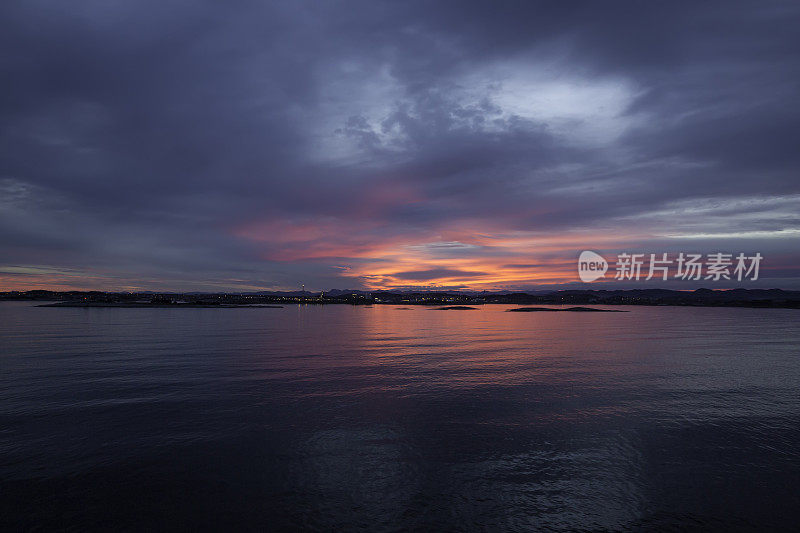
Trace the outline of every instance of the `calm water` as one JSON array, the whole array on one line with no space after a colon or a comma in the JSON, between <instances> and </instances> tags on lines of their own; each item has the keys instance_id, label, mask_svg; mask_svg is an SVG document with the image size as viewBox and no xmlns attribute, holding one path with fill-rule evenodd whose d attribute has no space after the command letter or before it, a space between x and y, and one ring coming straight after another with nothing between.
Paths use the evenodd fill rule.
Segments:
<instances>
[{"instance_id":1,"label":"calm water","mask_svg":"<svg viewBox=\"0 0 800 533\"><path fill-rule=\"evenodd\" d=\"M777 310L631 307L627 314L505 313L506 306L487 306L477 311L439 311L423 308L327 306L274 309L62 309L32 307L26 302L0 304L0 525L5 529L137 530L174 529L512 531L535 530L796 529L800 515L800 310Z\"/></svg>"}]
</instances>

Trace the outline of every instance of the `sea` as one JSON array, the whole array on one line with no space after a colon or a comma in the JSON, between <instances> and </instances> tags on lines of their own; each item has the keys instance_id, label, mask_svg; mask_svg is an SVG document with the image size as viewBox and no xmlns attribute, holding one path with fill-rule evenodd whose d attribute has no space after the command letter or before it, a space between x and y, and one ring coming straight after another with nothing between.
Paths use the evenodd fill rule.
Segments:
<instances>
[{"instance_id":1,"label":"sea","mask_svg":"<svg viewBox=\"0 0 800 533\"><path fill-rule=\"evenodd\" d=\"M285 305L281 308L47 308L28 301L0 303L0 530L9 531L791 531L800 529L800 309L773 309L624 306L624 313L513 313L504 305L487 305L468 310L443 310L422 306Z\"/></svg>"}]
</instances>

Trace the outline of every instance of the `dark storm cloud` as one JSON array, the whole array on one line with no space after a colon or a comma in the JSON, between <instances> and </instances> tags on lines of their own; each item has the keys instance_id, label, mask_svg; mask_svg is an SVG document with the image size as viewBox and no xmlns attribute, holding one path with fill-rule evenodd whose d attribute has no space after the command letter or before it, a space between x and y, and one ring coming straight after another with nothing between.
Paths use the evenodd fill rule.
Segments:
<instances>
[{"instance_id":1,"label":"dark storm cloud","mask_svg":"<svg viewBox=\"0 0 800 533\"><path fill-rule=\"evenodd\" d=\"M561 232L596 227L613 234L635 228L671 234L772 232L798 229L798 178L800 11L795 3L491 2L284 2L27 2L5 2L0 9L0 62L6 82L0 89L0 246L4 264L100 269L110 279L138 285L218 281L229 286L285 287L306 279L308 285L341 286L339 264L363 262L373 248L440 241L446 232ZM798 241L783 239L776 246L790 252ZM535 257L518 257L504 264L528 264Z\"/></svg>"},{"instance_id":2,"label":"dark storm cloud","mask_svg":"<svg viewBox=\"0 0 800 533\"><path fill-rule=\"evenodd\" d=\"M486 273L480 272L473 272L449 269L428 269L430 270L413 271L399 272L391 274L395 278L403 280L416 281L426 281L444 278L467 279L480 277L486 275Z\"/></svg>"}]
</instances>

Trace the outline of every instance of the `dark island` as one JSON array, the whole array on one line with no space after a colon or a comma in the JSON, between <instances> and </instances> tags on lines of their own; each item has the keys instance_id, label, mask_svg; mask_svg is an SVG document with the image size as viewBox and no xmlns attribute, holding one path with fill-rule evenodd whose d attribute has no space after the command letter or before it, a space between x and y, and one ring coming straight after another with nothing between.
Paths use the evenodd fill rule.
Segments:
<instances>
[{"instance_id":1,"label":"dark island","mask_svg":"<svg viewBox=\"0 0 800 533\"><path fill-rule=\"evenodd\" d=\"M508 309L507 312L610 312L614 313L623 312L628 312L624 310L615 310L594 308L582 307L558 308L527 307L526 307L516 308Z\"/></svg>"}]
</instances>

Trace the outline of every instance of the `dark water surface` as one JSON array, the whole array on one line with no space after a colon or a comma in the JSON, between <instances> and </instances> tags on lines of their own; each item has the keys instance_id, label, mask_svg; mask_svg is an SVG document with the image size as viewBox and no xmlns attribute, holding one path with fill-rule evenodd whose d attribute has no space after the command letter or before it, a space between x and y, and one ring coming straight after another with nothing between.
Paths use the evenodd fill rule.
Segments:
<instances>
[{"instance_id":1,"label":"dark water surface","mask_svg":"<svg viewBox=\"0 0 800 533\"><path fill-rule=\"evenodd\" d=\"M474 311L438 311L422 308L315 306L274 309L94 309L36 308L25 302L0 304L0 525L3 529L138 530L169 529L376 531L417 530L434 531L794 529L800 524L800 310L629 307L630 313L505 313L506 306L486 306Z\"/></svg>"}]
</instances>

